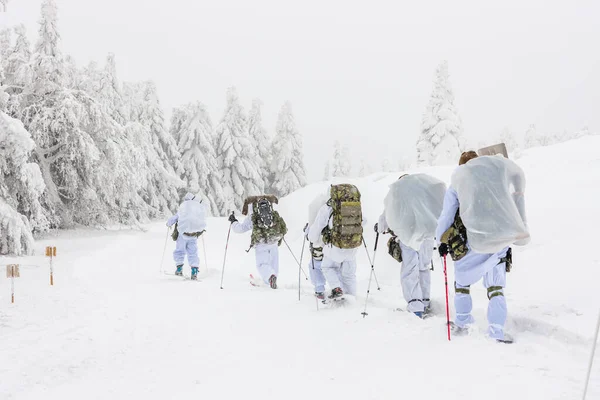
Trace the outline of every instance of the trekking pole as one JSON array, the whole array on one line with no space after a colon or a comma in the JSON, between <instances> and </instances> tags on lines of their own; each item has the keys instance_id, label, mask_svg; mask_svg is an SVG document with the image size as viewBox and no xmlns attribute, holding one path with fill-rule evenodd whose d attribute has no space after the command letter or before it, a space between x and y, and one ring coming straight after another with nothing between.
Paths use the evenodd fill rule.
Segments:
<instances>
[{"instance_id":1,"label":"trekking pole","mask_svg":"<svg viewBox=\"0 0 600 400\"><path fill-rule=\"evenodd\" d=\"M302 268L301 265L291 249L291 248L285 239L284 237L283 240L283 241L286 245L288 249L292 255L297 264L298 264L301 271L305 276L306 280L308 280L308 276L307 275Z\"/></svg>"},{"instance_id":2,"label":"trekking pole","mask_svg":"<svg viewBox=\"0 0 600 400\"><path fill-rule=\"evenodd\" d=\"M170 227L167 227L167 234L165 239L164 246L161 258L159 274L163 272L163 266L164 258L166 251L167 244L170 231Z\"/></svg>"},{"instance_id":3,"label":"trekking pole","mask_svg":"<svg viewBox=\"0 0 600 400\"><path fill-rule=\"evenodd\" d=\"M377 290L380 291L381 289L376 275L374 269L374 261L376 253L377 247L377 243L379 235L378 231L376 234L376 241L374 249L374 254L373 261L371 260L364 237L363 238L363 242L367 255L369 262L371 265L372 272L373 276L375 279L377 287Z\"/></svg>"},{"instance_id":4,"label":"trekking pole","mask_svg":"<svg viewBox=\"0 0 600 400\"><path fill-rule=\"evenodd\" d=\"M444 274L445 286L446 304L447 326L447 333L448 341L452 340L451 339L450 328L449 302L448 297L448 285L447 272L447 268L446 255L444 255L443 258Z\"/></svg>"},{"instance_id":5,"label":"trekking pole","mask_svg":"<svg viewBox=\"0 0 600 400\"><path fill-rule=\"evenodd\" d=\"M586 400L586 397L590 378L593 364L594 357L597 345L598 338L600 329L600 315L599 313L594 339L594 341L590 358L587 374L583 397L583 400Z\"/></svg>"},{"instance_id":6,"label":"trekking pole","mask_svg":"<svg viewBox=\"0 0 600 400\"><path fill-rule=\"evenodd\" d=\"M204 236L202 236L202 242L204 255L205 265L206 270L208 273L208 269L207 256L205 243Z\"/></svg>"},{"instance_id":7,"label":"trekking pole","mask_svg":"<svg viewBox=\"0 0 600 400\"><path fill-rule=\"evenodd\" d=\"M371 270L368 287L365 303L365 307L363 313L362 311L363 318L367 316L369 314L365 311L367 311L367 307L370 291L371 282L374 275L374 265L375 264L371 263ZM376 253L378 244L379 232L377 232L376 235L374 250L374 260ZM380 290L379 286L377 290ZM366 243L365 245L365 250L366 248ZM363 237L363 241L364 243L364 239ZM368 250L367 253L368 255Z\"/></svg>"},{"instance_id":8,"label":"trekking pole","mask_svg":"<svg viewBox=\"0 0 600 400\"><path fill-rule=\"evenodd\" d=\"M300 302L301 298L301 268L299 268L298 273L298 284L299 282L298 291L298 299ZM302 248L301 253L299 266L301 266L303 258L303 255L305 247L306 240L303 240Z\"/></svg>"},{"instance_id":9,"label":"trekking pole","mask_svg":"<svg viewBox=\"0 0 600 400\"><path fill-rule=\"evenodd\" d=\"M223 288L224 271L225 267L227 254L228 248L228 244L229 242L231 229L232 223L231 223L229 227L226 243L225 250L224 259L222 269L222 273L221 280L220 289L224 289ZM232 212L232 216L234 213L235 212Z\"/></svg>"}]
</instances>

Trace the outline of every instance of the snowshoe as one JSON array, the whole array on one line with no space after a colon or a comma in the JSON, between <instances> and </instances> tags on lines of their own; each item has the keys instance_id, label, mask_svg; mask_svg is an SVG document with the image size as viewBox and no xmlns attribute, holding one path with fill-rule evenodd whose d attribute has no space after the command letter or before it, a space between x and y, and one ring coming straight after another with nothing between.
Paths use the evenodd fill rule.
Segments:
<instances>
[{"instance_id":1,"label":"snowshoe","mask_svg":"<svg viewBox=\"0 0 600 400\"><path fill-rule=\"evenodd\" d=\"M501 343L507 344L511 344L514 343L514 340L512 336L508 334L505 333L503 339L496 339L496 342Z\"/></svg>"},{"instance_id":2,"label":"snowshoe","mask_svg":"<svg viewBox=\"0 0 600 400\"><path fill-rule=\"evenodd\" d=\"M191 280L197 280L198 271L198 267L192 267L191 270Z\"/></svg>"},{"instance_id":3,"label":"snowshoe","mask_svg":"<svg viewBox=\"0 0 600 400\"><path fill-rule=\"evenodd\" d=\"M325 300L325 293L323 292L315 292L315 297L316 295L317 299L321 300Z\"/></svg>"},{"instance_id":4,"label":"snowshoe","mask_svg":"<svg viewBox=\"0 0 600 400\"><path fill-rule=\"evenodd\" d=\"M176 268L175 275L179 276L183 276L183 265L177 265Z\"/></svg>"},{"instance_id":5,"label":"snowshoe","mask_svg":"<svg viewBox=\"0 0 600 400\"><path fill-rule=\"evenodd\" d=\"M464 336L468 335L469 331L469 328L467 327L460 327L457 325L452 321L449 322L451 329L451 330L454 336Z\"/></svg>"},{"instance_id":6,"label":"snowshoe","mask_svg":"<svg viewBox=\"0 0 600 400\"><path fill-rule=\"evenodd\" d=\"M269 284L272 289L277 289L277 277L275 275L271 275L271 277L269 279Z\"/></svg>"},{"instance_id":7,"label":"snowshoe","mask_svg":"<svg viewBox=\"0 0 600 400\"><path fill-rule=\"evenodd\" d=\"M329 297L328 295L329 299L334 299L343 297L343 293L342 289L338 287L333 289L330 296Z\"/></svg>"}]
</instances>

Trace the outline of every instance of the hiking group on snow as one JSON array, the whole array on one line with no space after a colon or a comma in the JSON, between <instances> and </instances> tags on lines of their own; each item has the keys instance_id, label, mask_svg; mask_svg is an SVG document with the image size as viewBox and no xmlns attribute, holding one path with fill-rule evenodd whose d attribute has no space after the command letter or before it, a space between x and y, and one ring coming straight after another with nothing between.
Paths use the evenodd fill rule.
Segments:
<instances>
[{"instance_id":1,"label":"hiking group on snow","mask_svg":"<svg viewBox=\"0 0 600 400\"><path fill-rule=\"evenodd\" d=\"M465 334L473 322L470 286L482 280L488 296L488 335L499 342L512 343L512 338L503 330L508 313L504 293L506 277L512 266L512 245L526 245L530 238L525 215L524 198L525 178L522 169L509 159L500 155L479 156L474 150L462 153L448 188L442 181L423 173L402 176L392 184L384 202L384 210L374 228L376 235L375 250L380 235L391 234L387 243L388 253L401 264L401 284L408 311L420 318L426 318L430 312L431 271L436 250L445 263L448 254L454 262L455 290L454 303L456 314L455 321L447 323L456 334ZM309 273L317 299L323 302L338 302L346 295L356 296L356 257L359 246L364 245L363 230L366 223L362 216L361 195L356 186L349 184L332 184L328 192L317 196L309 206L309 221L304 228L305 239L310 243ZM273 207L279 200L273 195L248 196L243 206L244 222L239 222L234 213L229 216L230 229L237 233L252 231L250 248L254 248L258 273L264 283L276 290L279 267L279 249L287 232L286 222ZM168 220L167 227L175 226L174 239L177 243L173 254L177 276L182 274L185 253L191 268L191 279L197 279L199 262L197 240L206 229L206 213L200 199L188 193L176 214ZM326 283L331 290L326 297Z\"/></svg>"}]
</instances>

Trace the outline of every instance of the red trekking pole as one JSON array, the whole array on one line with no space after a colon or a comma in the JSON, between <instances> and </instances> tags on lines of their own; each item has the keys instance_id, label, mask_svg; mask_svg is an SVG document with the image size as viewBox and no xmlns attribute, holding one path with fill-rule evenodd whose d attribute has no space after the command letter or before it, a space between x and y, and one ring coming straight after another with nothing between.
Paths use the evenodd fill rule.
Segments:
<instances>
[{"instance_id":1,"label":"red trekking pole","mask_svg":"<svg viewBox=\"0 0 600 400\"><path fill-rule=\"evenodd\" d=\"M447 328L448 340L449 342L451 340L450 327L449 302L448 295L448 287L447 270L446 255L443 256L444 274L445 283L446 299L446 304L447 324Z\"/></svg>"}]
</instances>

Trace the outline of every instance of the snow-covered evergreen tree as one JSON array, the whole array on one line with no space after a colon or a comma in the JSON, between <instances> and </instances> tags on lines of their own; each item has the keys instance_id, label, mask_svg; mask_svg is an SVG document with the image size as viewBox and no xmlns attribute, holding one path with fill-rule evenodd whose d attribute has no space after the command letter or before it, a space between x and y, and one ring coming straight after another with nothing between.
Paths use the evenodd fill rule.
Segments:
<instances>
[{"instance_id":1,"label":"snow-covered evergreen tree","mask_svg":"<svg viewBox=\"0 0 600 400\"><path fill-rule=\"evenodd\" d=\"M381 167L383 172L393 172L393 167L391 162L389 158L388 159L387 157L382 160L382 167Z\"/></svg>"},{"instance_id":2,"label":"snow-covered evergreen tree","mask_svg":"<svg viewBox=\"0 0 600 400\"><path fill-rule=\"evenodd\" d=\"M142 108L139 121L150 130L156 150L158 151L166 167L171 167L179 176L183 171L179 152L175 141L168 131L165 122L164 114L160 106L156 85L151 81L147 81L143 86L143 97L144 105Z\"/></svg>"},{"instance_id":3,"label":"snow-covered evergreen tree","mask_svg":"<svg viewBox=\"0 0 600 400\"><path fill-rule=\"evenodd\" d=\"M527 149L535 147L541 146L541 140L540 136L537 131L536 126L533 124L529 126L529 127L525 133L524 138L524 148Z\"/></svg>"},{"instance_id":4,"label":"snow-covered evergreen tree","mask_svg":"<svg viewBox=\"0 0 600 400\"><path fill-rule=\"evenodd\" d=\"M5 12L7 11L7 5L9 1L10 0L0 0L0 11Z\"/></svg>"},{"instance_id":5,"label":"snow-covered evergreen tree","mask_svg":"<svg viewBox=\"0 0 600 400\"><path fill-rule=\"evenodd\" d=\"M339 141L336 141L334 145L333 163L332 172L334 177L349 177L351 173L351 166L348 149L346 145L342 145Z\"/></svg>"},{"instance_id":6,"label":"snow-covered evergreen tree","mask_svg":"<svg viewBox=\"0 0 600 400\"><path fill-rule=\"evenodd\" d=\"M519 147L517 140L514 135L512 131L509 127L504 127L500 135L500 141L506 145L507 150L509 154L517 150Z\"/></svg>"},{"instance_id":7,"label":"snow-covered evergreen tree","mask_svg":"<svg viewBox=\"0 0 600 400\"><path fill-rule=\"evenodd\" d=\"M169 132L177 144L179 144L180 138L180 134L187 119L190 113L188 109L190 105L185 105L187 106L173 108L171 114L171 120L169 126ZM178 147L180 153L182 153L181 149Z\"/></svg>"},{"instance_id":8,"label":"snow-covered evergreen tree","mask_svg":"<svg viewBox=\"0 0 600 400\"><path fill-rule=\"evenodd\" d=\"M271 164L271 169L273 177L273 189L276 195L281 197L289 194L307 184L304 162L303 151L302 137L296 127L290 102L286 102L282 107L279 113L276 128L276 134L273 143L272 151L273 157Z\"/></svg>"},{"instance_id":9,"label":"snow-covered evergreen tree","mask_svg":"<svg viewBox=\"0 0 600 400\"><path fill-rule=\"evenodd\" d=\"M89 93L70 87L72 82L78 82L81 78L72 75L79 73L72 63L65 64L59 45L59 36L57 30L57 12L54 0L45 0L42 5L42 17L40 23L39 37L33 56L33 80L23 91L21 104L23 108L20 114L36 145L34 155L42 173L46 187L42 202L54 225L68 226L74 223L87 225L106 224L115 221L129 220L133 204L137 204L136 191L131 189L135 181L132 167L127 164L131 149L120 128Z\"/></svg>"},{"instance_id":10,"label":"snow-covered evergreen tree","mask_svg":"<svg viewBox=\"0 0 600 400\"><path fill-rule=\"evenodd\" d=\"M117 77L116 66L114 54L110 53L107 57L104 70L100 73L99 80L99 86L98 91L100 104L104 107L105 111L120 125L125 125L127 120L125 114L124 102L121 85Z\"/></svg>"},{"instance_id":11,"label":"snow-covered evergreen tree","mask_svg":"<svg viewBox=\"0 0 600 400\"><path fill-rule=\"evenodd\" d=\"M230 210L234 209L241 210L246 196L261 194L264 190L264 184L260 172L260 166L256 149L251 140L248 132L247 119L239 102L236 89L232 87L227 90L227 105L223 116L216 129L216 148L219 165L222 174L222 183L225 199L225 209Z\"/></svg>"},{"instance_id":12,"label":"snow-covered evergreen tree","mask_svg":"<svg viewBox=\"0 0 600 400\"><path fill-rule=\"evenodd\" d=\"M9 56L11 52L11 41L12 37L11 33L12 33L10 28L4 28L0 30L0 63L4 69L6 69Z\"/></svg>"},{"instance_id":13,"label":"snow-covered evergreen tree","mask_svg":"<svg viewBox=\"0 0 600 400\"><path fill-rule=\"evenodd\" d=\"M125 116L129 121L125 127L125 131L128 139L138 151L137 162L144 166L139 172L142 189L141 194L147 204L151 207L150 216L155 217L169 210L174 211L179 205L179 199L178 189L183 187L184 183L174 169L170 158L164 150L157 134L153 134L152 128L153 122L148 120L148 116L156 114L148 112L147 88L148 82L140 82L123 84L124 108ZM180 157L178 154L176 160L180 173L183 173ZM176 146L174 138L167 132L168 139ZM170 152L178 153L176 148Z\"/></svg>"},{"instance_id":14,"label":"snow-covered evergreen tree","mask_svg":"<svg viewBox=\"0 0 600 400\"><path fill-rule=\"evenodd\" d=\"M183 177L189 191L203 194L212 215L217 216L224 216L227 212L221 178L214 147L213 129L209 114L202 103L198 102L174 109L173 116L174 120L171 125L172 133L179 138L178 144L182 159L184 173ZM178 133L172 130L178 128Z\"/></svg>"},{"instance_id":15,"label":"snow-covered evergreen tree","mask_svg":"<svg viewBox=\"0 0 600 400\"><path fill-rule=\"evenodd\" d=\"M12 116L18 115L22 93L27 86L31 84L33 77L33 70L30 62L31 56L31 48L24 25L15 26L16 39L14 47L8 56L5 73L6 81L6 91L9 95L8 108L8 114Z\"/></svg>"},{"instance_id":16,"label":"snow-covered evergreen tree","mask_svg":"<svg viewBox=\"0 0 600 400\"><path fill-rule=\"evenodd\" d=\"M411 168L410 167L411 163L410 162L407 158L401 157L400 157L398 161L398 171L406 171Z\"/></svg>"},{"instance_id":17,"label":"snow-covered evergreen tree","mask_svg":"<svg viewBox=\"0 0 600 400\"><path fill-rule=\"evenodd\" d=\"M248 128L251 139L255 145L257 150L258 159L260 166L260 174L264 182L265 190L269 192L272 185L273 176L272 178L270 168L272 158L271 147L271 139L263 125L262 120L261 109L263 102L259 99L254 99L250 111L248 121Z\"/></svg>"},{"instance_id":18,"label":"snow-covered evergreen tree","mask_svg":"<svg viewBox=\"0 0 600 400\"><path fill-rule=\"evenodd\" d=\"M360 161L359 166L358 177L364 177L368 175L366 162L364 158L361 158Z\"/></svg>"},{"instance_id":19,"label":"snow-covered evergreen tree","mask_svg":"<svg viewBox=\"0 0 600 400\"><path fill-rule=\"evenodd\" d=\"M331 161L329 160L328 159L325 163L323 179L325 181L331 180L332 176L331 171Z\"/></svg>"},{"instance_id":20,"label":"snow-covered evergreen tree","mask_svg":"<svg viewBox=\"0 0 600 400\"><path fill-rule=\"evenodd\" d=\"M575 131L573 135L570 135L570 138L575 139L590 135L591 133L588 127L586 126L581 129L577 131ZM569 139L564 139L567 140Z\"/></svg>"},{"instance_id":21,"label":"snow-covered evergreen tree","mask_svg":"<svg viewBox=\"0 0 600 400\"><path fill-rule=\"evenodd\" d=\"M32 253L34 242L32 232L42 232L48 229L48 222L45 217L39 199L44 189L44 184L39 167L32 163L28 162L29 156L35 145L21 122L0 111L0 255L23 255Z\"/></svg>"},{"instance_id":22,"label":"snow-covered evergreen tree","mask_svg":"<svg viewBox=\"0 0 600 400\"><path fill-rule=\"evenodd\" d=\"M417 155L418 163L422 165L437 165L455 163L458 159L464 146L462 123L454 103L454 95L449 82L448 65L445 60L437 68L433 91L422 120L421 132L417 142Z\"/></svg>"}]
</instances>

